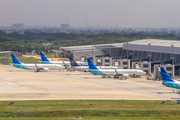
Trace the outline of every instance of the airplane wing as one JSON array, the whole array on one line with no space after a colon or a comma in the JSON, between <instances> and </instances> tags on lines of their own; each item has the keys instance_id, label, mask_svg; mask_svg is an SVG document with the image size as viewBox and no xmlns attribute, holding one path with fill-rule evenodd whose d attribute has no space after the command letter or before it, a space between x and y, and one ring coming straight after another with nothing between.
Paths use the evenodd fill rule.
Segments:
<instances>
[{"instance_id":1,"label":"airplane wing","mask_svg":"<svg viewBox=\"0 0 180 120\"><path fill-rule=\"evenodd\" d=\"M117 72L116 68L115 71L114 76L122 76L123 74L124 73Z\"/></svg>"},{"instance_id":2,"label":"airplane wing","mask_svg":"<svg viewBox=\"0 0 180 120\"><path fill-rule=\"evenodd\" d=\"M48 68L42 67L38 67L35 63L36 71L45 70L43 71L48 71L50 69Z\"/></svg>"},{"instance_id":3,"label":"airplane wing","mask_svg":"<svg viewBox=\"0 0 180 120\"><path fill-rule=\"evenodd\" d=\"M38 67L35 63L36 71L44 70L44 68Z\"/></svg>"},{"instance_id":4,"label":"airplane wing","mask_svg":"<svg viewBox=\"0 0 180 120\"><path fill-rule=\"evenodd\" d=\"M121 76L125 78L128 78L129 76L129 74L118 72L117 71L115 68L115 72L114 76Z\"/></svg>"},{"instance_id":5,"label":"airplane wing","mask_svg":"<svg viewBox=\"0 0 180 120\"><path fill-rule=\"evenodd\" d=\"M63 61L63 67L64 65L65 69L68 69L68 65L64 63L66 62Z\"/></svg>"}]
</instances>

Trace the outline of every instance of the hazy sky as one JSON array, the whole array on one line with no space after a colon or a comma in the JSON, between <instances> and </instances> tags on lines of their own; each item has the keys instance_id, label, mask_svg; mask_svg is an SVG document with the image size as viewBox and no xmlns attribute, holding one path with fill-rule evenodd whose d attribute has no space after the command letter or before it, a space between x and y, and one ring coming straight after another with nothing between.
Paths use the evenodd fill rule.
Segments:
<instances>
[{"instance_id":1,"label":"hazy sky","mask_svg":"<svg viewBox=\"0 0 180 120\"><path fill-rule=\"evenodd\" d=\"M146 27L147 25L150 27L180 27L180 0L0 0L0 25L6 26L10 26L14 23L23 23L26 25L57 26L59 28L60 24L68 22L72 27L86 27L86 12L88 21L87 19L88 26L97 27L97 26L102 27L114 27L116 23L121 27L137 27Z\"/></svg>"}]
</instances>

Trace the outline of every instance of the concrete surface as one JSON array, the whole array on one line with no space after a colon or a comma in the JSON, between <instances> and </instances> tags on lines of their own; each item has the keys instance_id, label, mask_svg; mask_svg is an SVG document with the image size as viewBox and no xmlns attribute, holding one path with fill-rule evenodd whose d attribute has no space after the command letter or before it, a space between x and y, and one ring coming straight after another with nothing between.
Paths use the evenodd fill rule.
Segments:
<instances>
[{"instance_id":1,"label":"concrete surface","mask_svg":"<svg viewBox=\"0 0 180 120\"><path fill-rule=\"evenodd\" d=\"M0 100L46 100L69 99L116 99L149 100L165 100L173 98L180 98L179 94L172 92L172 88L165 87L161 83L150 80L146 80L146 77L138 78L130 78L126 80L120 80L112 78L103 78L100 76L95 76L90 73L86 72L70 72L64 71L58 72L60 71L37 72L16 68L12 66L8 65L0 65Z\"/></svg>"}]
</instances>

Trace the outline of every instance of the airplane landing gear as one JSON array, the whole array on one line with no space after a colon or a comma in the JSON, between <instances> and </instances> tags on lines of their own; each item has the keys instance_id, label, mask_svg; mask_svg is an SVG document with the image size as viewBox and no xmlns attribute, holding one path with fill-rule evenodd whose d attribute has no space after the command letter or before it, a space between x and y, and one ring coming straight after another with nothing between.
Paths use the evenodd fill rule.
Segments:
<instances>
[{"instance_id":1,"label":"airplane landing gear","mask_svg":"<svg viewBox=\"0 0 180 120\"><path fill-rule=\"evenodd\" d=\"M118 78L119 78L119 77L115 75L114 77L115 79Z\"/></svg>"}]
</instances>

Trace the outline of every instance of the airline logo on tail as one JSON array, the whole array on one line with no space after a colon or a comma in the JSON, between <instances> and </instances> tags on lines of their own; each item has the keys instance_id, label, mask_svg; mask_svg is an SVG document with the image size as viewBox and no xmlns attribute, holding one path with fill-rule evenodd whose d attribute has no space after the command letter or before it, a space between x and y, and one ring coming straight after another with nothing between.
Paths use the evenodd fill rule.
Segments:
<instances>
[{"instance_id":1,"label":"airline logo on tail","mask_svg":"<svg viewBox=\"0 0 180 120\"><path fill-rule=\"evenodd\" d=\"M16 58L14 54L11 54L12 60L14 65L15 64L21 64L21 62Z\"/></svg>"},{"instance_id":2,"label":"airline logo on tail","mask_svg":"<svg viewBox=\"0 0 180 120\"><path fill-rule=\"evenodd\" d=\"M30 69L28 68L23 65L22 64L16 57L14 54L11 54L12 59L13 63L13 66L19 68L26 69Z\"/></svg>"},{"instance_id":3,"label":"airline logo on tail","mask_svg":"<svg viewBox=\"0 0 180 120\"><path fill-rule=\"evenodd\" d=\"M78 65L74 59L70 56L69 57L69 58L71 66L72 67L77 66L81 66L79 65Z\"/></svg>"},{"instance_id":4,"label":"airline logo on tail","mask_svg":"<svg viewBox=\"0 0 180 120\"><path fill-rule=\"evenodd\" d=\"M74 60L69 61L72 63L70 64L75 64Z\"/></svg>"},{"instance_id":5,"label":"airline logo on tail","mask_svg":"<svg viewBox=\"0 0 180 120\"><path fill-rule=\"evenodd\" d=\"M48 64L52 64L42 52L40 52L42 63Z\"/></svg>"},{"instance_id":6,"label":"airline logo on tail","mask_svg":"<svg viewBox=\"0 0 180 120\"><path fill-rule=\"evenodd\" d=\"M88 57L87 59L89 67L89 69L94 69L98 70L98 69L94 64Z\"/></svg>"},{"instance_id":7,"label":"airline logo on tail","mask_svg":"<svg viewBox=\"0 0 180 120\"><path fill-rule=\"evenodd\" d=\"M159 68L161 69L161 73L163 81L164 82L174 82L174 81L170 76L164 69L163 67Z\"/></svg>"},{"instance_id":8,"label":"airline logo on tail","mask_svg":"<svg viewBox=\"0 0 180 120\"><path fill-rule=\"evenodd\" d=\"M99 70L89 58L87 58L88 63L90 72L96 75L107 75L105 74Z\"/></svg>"},{"instance_id":9,"label":"airline logo on tail","mask_svg":"<svg viewBox=\"0 0 180 120\"><path fill-rule=\"evenodd\" d=\"M164 69L163 67L159 68L161 69L161 73L163 81L162 84L168 87L177 88L175 89L180 89L180 82L175 80L172 78L170 76Z\"/></svg>"}]
</instances>

